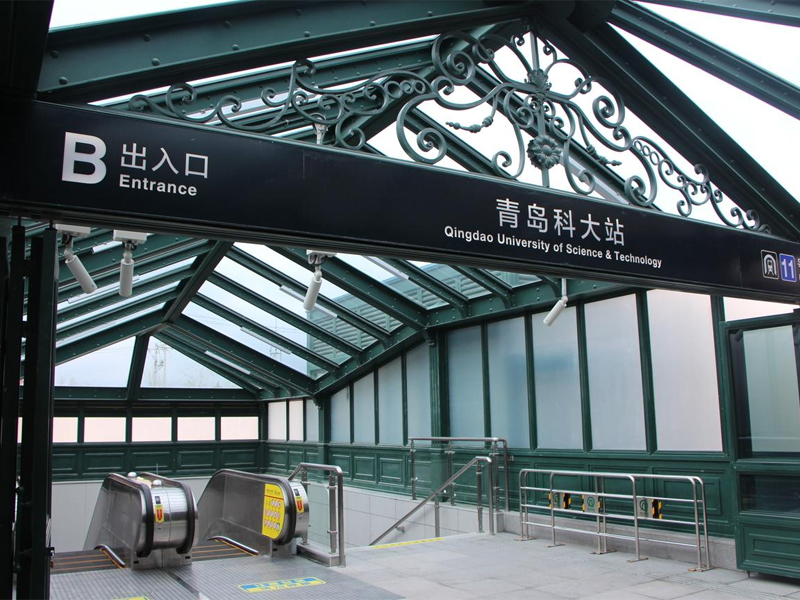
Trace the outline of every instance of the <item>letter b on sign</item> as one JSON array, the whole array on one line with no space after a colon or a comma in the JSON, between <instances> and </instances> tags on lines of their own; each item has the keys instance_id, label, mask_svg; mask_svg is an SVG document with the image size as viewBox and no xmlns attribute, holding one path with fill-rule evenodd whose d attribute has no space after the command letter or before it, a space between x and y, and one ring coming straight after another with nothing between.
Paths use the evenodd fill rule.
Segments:
<instances>
[{"instance_id":1,"label":"letter b on sign","mask_svg":"<svg viewBox=\"0 0 800 600\"><path fill-rule=\"evenodd\" d=\"M65 132L65 140L62 173L62 180L64 181L87 184L96 184L103 180L106 174L106 167L102 159L106 153L106 146L102 139L94 136L70 132ZM84 163L90 166L92 173L76 172L76 163ZM91 152L79 152L77 147L79 143L94 148Z\"/></svg>"}]
</instances>

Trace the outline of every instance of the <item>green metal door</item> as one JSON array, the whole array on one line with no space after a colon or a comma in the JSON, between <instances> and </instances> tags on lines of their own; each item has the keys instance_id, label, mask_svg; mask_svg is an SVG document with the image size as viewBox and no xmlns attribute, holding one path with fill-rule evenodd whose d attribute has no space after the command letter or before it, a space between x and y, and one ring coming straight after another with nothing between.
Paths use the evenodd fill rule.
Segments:
<instances>
[{"instance_id":1,"label":"green metal door","mask_svg":"<svg viewBox=\"0 0 800 600\"><path fill-rule=\"evenodd\" d=\"M736 524L738 566L745 570L783 575L800 578L800 383L800 326L793 315L791 320L754 328L730 328L728 337L732 370L736 489L738 498Z\"/></svg>"}]
</instances>

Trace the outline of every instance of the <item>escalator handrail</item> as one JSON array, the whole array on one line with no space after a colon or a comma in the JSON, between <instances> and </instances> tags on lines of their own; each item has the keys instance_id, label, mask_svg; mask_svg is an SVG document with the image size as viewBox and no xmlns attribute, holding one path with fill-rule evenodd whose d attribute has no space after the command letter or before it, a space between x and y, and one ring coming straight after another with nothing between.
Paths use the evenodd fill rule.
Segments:
<instances>
[{"instance_id":1,"label":"escalator handrail","mask_svg":"<svg viewBox=\"0 0 800 600\"><path fill-rule=\"evenodd\" d=\"M145 516L144 520L145 528L145 541L143 550L141 552L137 551L136 553L138 557L147 557L151 553L154 539L154 508L149 488L145 483L137 481L125 476L119 475L115 473L111 473L106 476L106 481L110 480L128 487L137 490L143 500L145 508Z\"/></svg>"}]
</instances>

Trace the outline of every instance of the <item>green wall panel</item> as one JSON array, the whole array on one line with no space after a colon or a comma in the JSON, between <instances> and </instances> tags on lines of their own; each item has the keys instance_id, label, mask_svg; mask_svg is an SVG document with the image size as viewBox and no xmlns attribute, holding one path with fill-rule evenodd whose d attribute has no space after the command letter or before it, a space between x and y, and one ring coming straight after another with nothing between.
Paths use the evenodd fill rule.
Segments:
<instances>
[{"instance_id":1,"label":"green wall panel","mask_svg":"<svg viewBox=\"0 0 800 600\"><path fill-rule=\"evenodd\" d=\"M179 450L177 457L177 470L181 471L193 469L205 472L214 470L215 460L215 449L209 449L207 450Z\"/></svg>"},{"instance_id":2,"label":"green wall panel","mask_svg":"<svg viewBox=\"0 0 800 600\"><path fill-rule=\"evenodd\" d=\"M800 519L792 518L777 519L743 513L739 516L739 525L737 539L737 551L740 569L788 576L796 578L800 577Z\"/></svg>"},{"instance_id":3,"label":"green wall panel","mask_svg":"<svg viewBox=\"0 0 800 600\"><path fill-rule=\"evenodd\" d=\"M388 484L401 487L405 484L404 468L404 460L397 458L380 457L379 462L379 475L378 482L381 484Z\"/></svg>"},{"instance_id":4,"label":"green wall panel","mask_svg":"<svg viewBox=\"0 0 800 600\"><path fill-rule=\"evenodd\" d=\"M285 447L281 448L270 447L268 458L268 468L272 471L284 472L288 470L289 460L289 452Z\"/></svg>"},{"instance_id":5,"label":"green wall panel","mask_svg":"<svg viewBox=\"0 0 800 600\"><path fill-rule=\"evenodd\" d=\"M147 451L132 449L130 453L131 461L132 465L131 470L136 471L147 471L155 473L167 474L166 472L173 470L173 465L172 454L169 450L159 451Z\"/></svg>"},{"instance_id":6,"label":"green wall panel","mask_svg":"<svg viewBox=\"0 0 800 600\"><path fill-rule=\"evenodd\" d=\"M351 456L349 452L337 451L330 452L330 458L328 462L333 465L338 466L342 469L345 480L349 480L352 472L351 463Z\"/></svg>"},{"instance_id":7,"label":"green wall panel","mask_svg":"<svg viewBox=\"0 0 800 600\"><path fill-rule=\"evenodd\" d=\"M250 448L222 448L219 453L220 457L220 468L226 468L242 470L255 470L258 464L257 457L257 448L252 447Z\"/></svg>"},{"instance_id":8,"label":"green wall panel","mask_svg":"<svg viewBox=\"0 0 800 600\"><path fill-rule=\"evenodd\" d=\"M99 450L94 452L88 452L83 456L84 473L99 475L103 477L110 472L115 472L119 473L125 471L126 459L125 452L104 451Z\"/></svg>"},{"instance_id":9,"label":"green wall panel","mask_svg":"<svg viewBox=\"0 0 800 600\"><path fill-rule=\"evenodd\" d=\"M74 479L79 472L78 464L79 462L79 453L75 452L61 452L63 453L53 455L52 464L52 468L53 474L55 479L64 478L69 478Z\"/></svg>"},{"instance_id":10,"label":"green wall panel","mask_svg":"<svg viewBox=\"0 0 800 600\"><path fill-rule=\"evenodd\" d=\"M376 456L364 455L362 453L353 456L354 474L354 479L358 481L375 483L376 479L376 470L375 466L376 460Z\"/></svg>"}]
</instances>

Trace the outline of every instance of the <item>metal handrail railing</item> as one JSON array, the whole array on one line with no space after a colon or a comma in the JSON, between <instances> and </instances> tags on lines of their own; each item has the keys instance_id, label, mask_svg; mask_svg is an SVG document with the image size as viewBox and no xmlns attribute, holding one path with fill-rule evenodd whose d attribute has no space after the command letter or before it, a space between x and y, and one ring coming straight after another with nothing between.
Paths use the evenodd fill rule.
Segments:
<instances>
[{"instance_id":1,"label":"metal handrail railing","mask_svg":"<svg viewBox=\"0 0 800 600\"><path fill-rule=\"evenodd\" d=\"M509 464L508 442L505 438L495 437L447 437L435 436L433 437L409 437L410 451L411 488L412 500L416 500L416 484L417 480L415 472L415 441L447 442L447 449L445 453L447 457L447 477L453 474L453 442L482 442L491 444L490 455L493 460L494 477L495 485L493 491L495 498L494 506L496 511L500 511L499 462L498 443L503 445L503 475L505 490L505 510L509 512L509 497L510 493L509 482ZM449 492L451 506L455 503L454 485Z\"/></svg>"},{"instance_id":2,"label":"metal handrail railing","mask_svg":"<svg viewBox=\"0 0 800 600\"><path fill-rule=\"evenodd\" d=\"M343 472L340 466L301 462L288 477L288 481L294 479L298 473L301 473L301 483L308 494L308 482L307 473L309 469L328 473L329 509L329 526L328 533L330 537L330 555L337 554L338 545L338 565L342 567L346 566L345 557L343 489ZM302 544L308 544L307 534L302 539Z\"/></svg>"},{"instance_id":3,"label":"metal handrail railing","mask_svg":"<svg viewBox=\"0 0 800 600\"><path fill-rule=\"evenodd\" d=\"M474 465L476 469L477 505L478 528L479 533L483 533L482 486L482 470L481 463L487 463L489 475L490 492L487 494L489 515L489 531L491 535L495 534L493 491L495 480L495 475L492 468L493 460L489 457L476 457L471 460L433 492L416 506L408 512L368 545L372 546L401 525L423 507L431 500L435 498L434 508L435 522L435 536L439 538L440 532L439 509L439 502L438 495L458 479Z\"/></svg>"},{"instance_id":4,"label":"metal handrail railing","mask_svg":"<svg viewBox=\"0 0 800 600\"><path fill-rule=\"evenodd\" d=\"M521 533L522 539L530 539L529 526L550 528L552 533L552 544L556 546L556 530L595 535L597 539L598 553L607 553L607 538L634 540L636 561L642 560L640 552L640 540L680 546L697 547L697 571L710 570L710 551L708 535L705 487L703 480L697 476L575 471L544 469L523 469L520 473L519 502ZM639 498L646 498L653 502L689 503L693 504L694 520L664 519L660 515L658 522L689 526L694 525L695 544L668 540L640 537L640 521L650 519L640 516ZM558 506L561 494L593 496L595 500L594 512L597 525L596 531L556 526L556 514L576 516L582 513ZM664 496L645 496L638 493L637 484L642 480L679 481L688 482L692 487L692 499ZM554 479L560 476L585 477L592 478L594 482L594 491L564 489L554 486ZM608 513L604 502L599 501L606 498L632 501L632 514ZM607 519L618 521L633 521L634 536L607 533ZM607 493L605 487L605 479L623 479L631 482L631 494ZM528 503L529 491L548 492L550 501L548 507ZM549 511L550 525L529 521L529 510ZM549 487L528 486L529 474L549 475ZM705 565L702 555L705 549Z\"/></svg>"}]
</instances>

